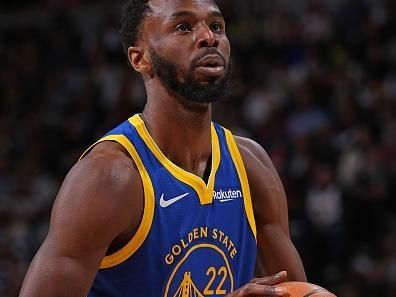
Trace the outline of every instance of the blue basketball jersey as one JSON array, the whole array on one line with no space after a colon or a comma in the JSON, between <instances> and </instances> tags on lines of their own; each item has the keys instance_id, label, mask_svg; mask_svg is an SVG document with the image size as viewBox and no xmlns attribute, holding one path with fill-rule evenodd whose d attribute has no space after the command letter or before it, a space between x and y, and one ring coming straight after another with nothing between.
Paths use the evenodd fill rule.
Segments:
<instances>
[{"instance_id":1,"label":"blue basketball jersey","mask_svg":"<svg viewBox=\"0 0 396 297\"><path fill-rule=\"evenodd\" d=\"M211 124L212 146L211 172L207 183L197 176L182 169L167 159L155 143L139 115L135 115L109 133L99 141L115 141L121 144L129 153L136 165L142 180L144 192L144 211L140 225L135 235L122 249L104 258L88 296L93 297L140 297L209 296L223 296L252 280L256 253L256 229L246 172L234 138L229 131L214 123Z\"/></svg>"}]
</instances>

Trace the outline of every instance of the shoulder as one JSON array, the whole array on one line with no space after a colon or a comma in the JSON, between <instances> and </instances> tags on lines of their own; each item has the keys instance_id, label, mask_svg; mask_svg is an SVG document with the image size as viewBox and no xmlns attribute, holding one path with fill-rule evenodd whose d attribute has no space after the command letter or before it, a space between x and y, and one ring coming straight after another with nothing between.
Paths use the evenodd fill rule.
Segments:
<instances>
[{"instance_id":1,"label":"shoulder","mask_svg":"<svg viewBox=\"0 0 396 297\"><path fill-rule=\"evenodd\" d=\"M81 183L88 189L100 189L105 193L111 193L112 199L122 199L129 196L124 194L132 191L136 191L141 185L139 173L134 162L125 149L118 143L109 141L105 141L96 145L92 150L73 167L66 178L64 182Z\"/></svg>"},{"instance_id":2,"label":"shoulder","mask_svg":"<svg viewBox=\"0 0 396 297\"><path fill-rule=\"evenodd\" d=\"M253 156L257 158L264 158L268 157L267 153L266 152L262 146L255 141L249 138L237 136L234 136L236 142L241 152L242 153L246 154Z\"/></svg>"},{"instance_id":3,"label":"shoulder","mask_svg":"<svg viewBox=\"0 0 396 297\"><path fill-rule=\"evenodd\" d=\"M134 203L141 195L135 195L143 193L141 178L135 163L125 148L117 142L109 141L105 141L98 144L82 159L78 162L70 172L66 180L71 178L76 183L82 183L89 190L96 192L100 191L96 199L102 198L111 201L103 201L107 204L111 204L114 207L122 207L126 204ZM135 194L131 198L131 193Z\"/></svg>"},{"instance_id":4,"label":"shoulder","mask_svg":"<svg viewBox=\"0 0 396 297\"><path fill-rule=\"evenodd\" d=\"M138 171L136 165L125 148L121 145L112 141L106 141L96 145L89 153L77 163L71 171L71 173L83 173L90 172L87 178L105 182L108 184L116 186L121 189L133 185L139 178ZM132 180L131 177L135 177Z\"/></svg>"},{"instance_id":5,"label":"shoulder","mask_svg":"<svg viewBox=\"0 0 396 297\"><path fill-rule=\"evenodd\" d=\"M87 292L96 274L102 260L115 240L122 238L139 223L143 205L142 192L138 173L131 159L119 144L111 142L105 142L97 145L81 160L71 169L64 181L54 203L48 234L29 271L31 276L24 290L28 291L27 287L40 287L42 291L53 296L57 295L48 293L57 291L70 292L70 282L73 282L74 295L83 296L83 291ZM39 292L35 288L34 292Z\"/></svg>"},{"instance_id":6,"label":"shoulder","mask_svg":"<svg viewBox=\"0 0 396 297\"><path fill-rule=\"evenodd\" d=\"M97 145L82 159L72 168L65 179L57 196L53 209L50 229L65 232L65 222L73 222L68 224L67 229L72 229L74 234L79 234L83 237L95 230L101 235L95 237L105 243L109 243L117 236L139 224L143 210L144 204L142 183L137 169L134 163L122 146L114 142L104 142Z\"/></svg>"},{"instance_id":7,"label":"shoulder","mask_svg":"<svg viewBox=\"0 0 396 297\"><path fill-rule=\"evenodd\" d=\"M282 184L275 168L269 156L262 146L256 142L250 139L236 136L235 139L245 166L249 184L254 211L257 223L264 224L278 221L286 230L287 226L287 203L286 198Z\"/></svg>"},{"instance_id":8,"label":"shoulder","mask_svg":"<svg viewBox=\"0 0 396 297\"><path fill-rule=\"evenodd\" d=\"M262 146L255 141L251 139L243 137L238 136L234 136L236 142L245 166L248 173L252 174L259 170L263 174L262 170L268 173L274 173L274 169L273 164L268 154Z\"/></svg>"}]
</instances>

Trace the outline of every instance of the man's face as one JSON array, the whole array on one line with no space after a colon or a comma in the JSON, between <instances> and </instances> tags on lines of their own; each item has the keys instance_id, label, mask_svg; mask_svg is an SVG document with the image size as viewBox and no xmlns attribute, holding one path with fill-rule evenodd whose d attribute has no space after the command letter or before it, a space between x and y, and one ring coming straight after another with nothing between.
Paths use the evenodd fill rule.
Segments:
<instances>
[{"instance_id":1,"label":"man's face","mask_svg":"<svg viewBox=\"0 0 396 297\"><path fill-rule=\"evenodd\" d=\"M164 86L170 91L190 101L199 102L211 102L227 95L228 90L230 45L225 32L225 22L217 6L210 0L152 0L150 4L152 12L146 19L143 29L144 38L149 50L153 70Z\"/></svg>"}]
</instances>

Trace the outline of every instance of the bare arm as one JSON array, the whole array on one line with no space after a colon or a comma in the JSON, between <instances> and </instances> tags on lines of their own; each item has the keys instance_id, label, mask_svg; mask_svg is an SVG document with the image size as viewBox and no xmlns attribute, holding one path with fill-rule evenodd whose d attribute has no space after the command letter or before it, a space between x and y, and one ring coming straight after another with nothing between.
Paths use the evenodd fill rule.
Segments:
<instances>
[{"instance_id":1,"label":"bare arm","mask_svg":"<svg viewBox=\"0 0 396 297\"><path fill-rule=\"evenodd\" d=\"M105 255L111 242L119 236L125 236L125 232L129 232L137 227L140 221L143 208L143 191L139 175L133 163L121 146L115 143L105 142L97 146L82 160L75 165L66 178L59 192L52 210L50 229L46 239L33 260L26 276L19 297L80 297L86 295L91 286L101 261Z\"/></svg>"},{"instance_id":2,"label":"bare arm","mask_svg":"<svg viewBox=\"0 0 396 297\"><path fill-rule=\"evenodd\" d=\"M287 280L306 281L306 275L300 258L290 238L289 232L287 203L285 193L279 177L269 157L262 147L251 140L244 138L236 137L236 141L240 151L247 172L252 199L257 229L257 233L258 251L256 265L258 269L259 278L254 279L237 290L227 295L228 297L290 296L285 288L275 286Z\"/></svg>"},{"instance_id":3,"label":"bare arm","mask_svg":"<svg viewBox=\"0 0 396 297\"><path fill-rule=\"evenodd\" d=\"M263 148L259 145L251 140L245 138L237 137L236 140L242 156L246 169L249 181L257 228L258 252L256 265L259 269L259 273L261 276L273 274L283 270L287 271L288 276L288 280L306 281L306 275L300 258L290 238L289 231L287 202L283 186L277 173L269 157Z\"/></svg>"}]
</instances>

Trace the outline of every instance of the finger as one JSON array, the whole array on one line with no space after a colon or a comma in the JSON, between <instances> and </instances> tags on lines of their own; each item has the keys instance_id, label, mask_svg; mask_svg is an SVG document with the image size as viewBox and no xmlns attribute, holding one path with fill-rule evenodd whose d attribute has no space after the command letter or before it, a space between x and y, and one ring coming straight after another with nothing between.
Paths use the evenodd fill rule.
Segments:
<instances>
[{"instance_id":1,"label":"finger","mask_svg":"<svg viewBox=\"0 0 396 297\"><path fill-rule=\"evenodd\" d=\"M284 281L287 277L287 273L286 271L282 271L278 273L277 274L266 277L260 278L253 280L253 283L257 284L266 285L273 285L278 284Z\"/></svg>"},{"instance_id":2,"label":"finger","mask_svg":"<svg viewBox=\"0 0 396 297\"><path fill-rule=\"evenodd\" d=\"M274 297L278 297L282 296L285 297L289 296L289 293L288 293L286 288L280 287L271 286L255 284L248 284L246 285L240 289L238 296L242 297L243 296L257 296Z\"/></svg>"}]
</instances>

